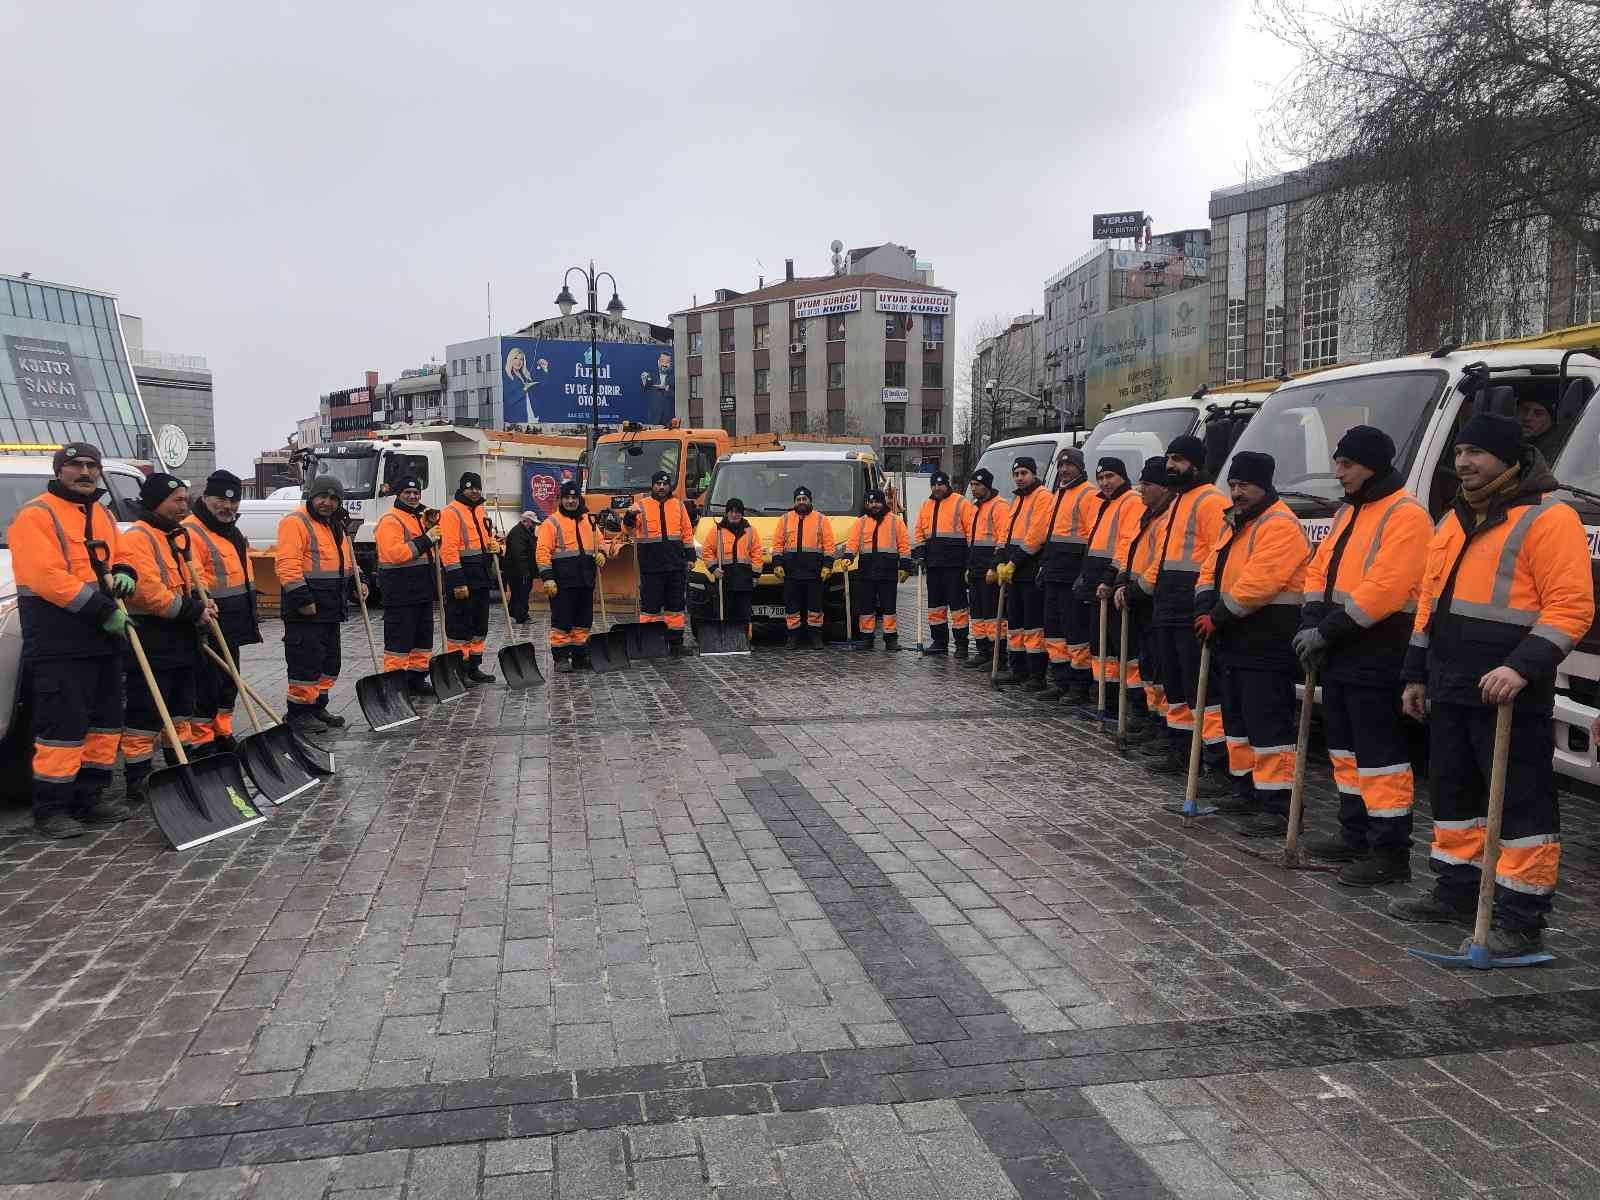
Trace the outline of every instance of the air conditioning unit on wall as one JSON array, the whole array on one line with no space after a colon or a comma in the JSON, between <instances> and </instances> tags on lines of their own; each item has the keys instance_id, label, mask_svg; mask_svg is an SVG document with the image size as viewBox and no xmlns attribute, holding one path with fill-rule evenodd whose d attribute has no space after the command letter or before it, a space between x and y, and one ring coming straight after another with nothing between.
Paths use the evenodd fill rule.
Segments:
<instances>
[{"instance_id":1,"label":"air conditioning unit on wall","mask_svg":"<svg viewBox=\"0 0 1600 1200\"><path fill-rule=\"evenodd\" d=\"M791 355L801 354L805 352L805 343L801 342L794 342L790 344L789 350Z\"/></svg>"},{"instance_id":2,"label":"air conditioning unit on wall","mask_svg":"<svg viewBox=\"0 0 1600 1200\"><path fill-rule=\"evenodd\" d=\"M940 342L926 339L923 343L923 348L924 352L933 352L937 351L941 344Z\"/></svg>"}]
</instances>

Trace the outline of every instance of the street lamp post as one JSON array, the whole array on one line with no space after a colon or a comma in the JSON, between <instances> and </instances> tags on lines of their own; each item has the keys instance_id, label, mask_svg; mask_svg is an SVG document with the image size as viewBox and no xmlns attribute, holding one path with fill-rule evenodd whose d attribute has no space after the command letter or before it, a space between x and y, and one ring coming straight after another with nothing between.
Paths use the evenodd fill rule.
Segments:
<instances>
[{"instance_id":1,"label":"street lamp post","mask_svg":"<svg viewBox=\"0 0 1600 1200\"><path fill-rule=\"evenodd\" d=\"M585 279L587 304L583 314L588 320L590 337L591 419L586 452L590 473L595 469L595 457L599 434L597 324L600 315L597 302L598 280L605 278L611 281L613 293L604 311L615 319L626 311L618 295L616 279L608 272L596 272L592 259L587 269L577 266L569 268L563 279L563 286L555 301L563 317L570 316L577 303L567 284L572 272L577 272Z\"/></svg>"}]
</instances>

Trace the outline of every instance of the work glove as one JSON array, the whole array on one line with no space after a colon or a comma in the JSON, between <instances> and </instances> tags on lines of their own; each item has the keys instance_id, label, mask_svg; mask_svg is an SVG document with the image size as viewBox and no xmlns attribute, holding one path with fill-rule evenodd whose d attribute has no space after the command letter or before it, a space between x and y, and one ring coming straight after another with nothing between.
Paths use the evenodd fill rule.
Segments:
<instances>
[{"instance_id":1,"label":"work glove","mask_svg":"<svg viewBox=\"0 0 1600 1200\"><path fill-rule=\"evenodd\" d=\"M637 515L634 511L630 510L623 515L622 520L623 526L630 530L634 529L637 524Z\"/></svg>"},{"instance_id":2,"label":"work glove","mask_svg":"<svg viewBox=\"0 0 1600 1200\"><path fill-rule=\"evenodd\" d=\"M717 568L712 573L713 580L721 581L724 577L724 572L722 568Z\"/></svg>"},{"instance_id":3,"label":"work glove","mask_svg":"<svg viewBox=\"0 0 1600 1200\"><path fill-rule=\"evenodd\" d=\"M984 582L989 585L994 587L998 582L998 576L996 568L992 567L986 570L984 577Z\"/></svg>"},{"instance_id":4,"label":"work glove","mask_svg":"<svg viewBox=\"0 0 1600 1200\"><path fill-rule=\"evenodd\" d=\"M773 567L771 572L777 580L782 581L785 577L784 567L779 563Z\"/></svg>"},{"instance_id":5,"label":"work glove","mask_svg":"<svg viewBox=\"0 0 1600 1200\"><path fill-rule=\"evenodd\" d=\"M109 614L100 626L102 630L114 636L121 637L126 637L126 631L128 623L128 616L124 610L118 608Z\"/></svg>"},{"instance_id":6,"label":"work glove","mask_svg":"<svg viewBox=\"0 0 1600 1200\"><path fill-rule=\"evenodd\" d=\"M911 574L907 571L902 569L898 571L898 582L903 585L908 579Z\"/></svg>"},{"instance_id":7,"label":"work glove","mask_svg":"<svg viewBox=\"0 0 1600 1200\"><path fill-rule=\"evenodd\" d=\"M826 564L821 568L820 575L821 580L827 580L833 572L834 568L832 564Z\"/></svg>"},{"instance_id":8,"label":"work glove","mask_svg":"<svg viewBox=\"0 0 1600 1200\"><path fill-rule=\"evenodd\" d=\"M1010 586L1015 576L1015 565L1008 562L997 565L996 576L1000 583Z\"/></svg>"},{"instance_id":9,"label":"work glove","mask_svg":"<svg viewBox=\"0 0 1600 1200\"><path fill-rule=\"evenodd\" d=\"M684 546L683 551L685 562L691 564L699 560L699 554L697 548L693 546Z\"/></svg>"},{"instance_id":10,"label":"work glove","mask_svg":"<svg viewBox=\"0 0 1600 1200\"><path fill-rule=\"evenodd\" d=\"M124 572L113 572L108 577L108 590L113 597L126 598L132 595L136 589L136 580Z\"/></svg>"},{"instance_id":11,"label":"work glove","mask_svg":"<svg viewBox=\"0 0 1600 1200\"><path fill-rule=\"evenodd\" d=\"M424 530L424 535L433 545L438 545L441 539L441 533L437 525Z\"/></svg>"},{"instance_id":12,"label":"work glove","mask_svg":"<svg viewBox=\"0 0 1600 1200\"><path fill-rule=\"evenodd\" d=\"M470 589L466 586L457 586L452 589L451 594L454 599L458 601L462 601L467 600L470 596Z\"/></svg>"},{"instance_id":13,"label":"work glove","mask_svg":"<svg viewBox=\"0 0 1600 1200\"><path fill-rule=\"evenodd\" d=\"M1205 642L1216 632L1216 624L1214 620L1208 613L1195 618L1193 625L1194 633L1198 641Z\"/></svg>"},{"instance_id":14,"label":"work glove","mask_svg":"<svg viewBox=\"0 0 1600 1200\"><path fill-rule=\"evenodd\" d=\"M707 577L711 577L711 567L702 559L697 559L691 568L691 572Z\"/></svg>"},{"instance_id":15,"label":"work glove","mask_svg":"<svg viewBox=\"0 0 1600 1200\"><path fill-rule=\"evenodd\" d=\"M593 555L593 560L597 568L603 568L607 561L607 557L605 552L596 550Z\"/></svg>"},{"instance_id":16,"label":"work glove","mask_svg":"<svg viewBox=\"0 0 1600 1200\"><path fill-rule=\"evenodd\" d=\"M498 555L503 552L503 543L497 538L491 537L487 539L486 548L489 554Z\"/></svg>"},{"instance_id":17,"label":"work glove","mask_svg":"<svg viewBox=\"0 0 1600 1200\"><path fill-rule=\"evenodd\" d=\"M550 579L543 581L543 589L547 596L555 596L558 592L558 586L555 580Z\"/></svg>"},{"instance_id":18,"label":"work glove","mask_svg":"<svg viewBox=\"0 0 1600 1200\"><path fill-rule=\"evenodd\" d=\"M1317 627L1300 630L1293 638L1291 644L1295 654L1304 670L1309 671L1320 668L1325 659L1328 646L1327 639Z\"/></svg>"}]
</instances>

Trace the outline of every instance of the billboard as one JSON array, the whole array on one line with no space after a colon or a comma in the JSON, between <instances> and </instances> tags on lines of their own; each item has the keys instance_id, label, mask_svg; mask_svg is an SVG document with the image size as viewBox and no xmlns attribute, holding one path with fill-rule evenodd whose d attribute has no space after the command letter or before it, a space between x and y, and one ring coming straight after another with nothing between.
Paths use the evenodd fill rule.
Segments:
<instances>
[{"instance_id":1,"label":"billboard","mask_svg":"<svg viewBox=\"0 0 1600 1200\"><path fill-rule=\"evenodd\" d=\"M5 341L17 384L28 417L46 419L88 419L90 415L68 343L61 341L6 334Z\"/></svg>"},{"instance_id":2,"label":"billboard","mask_svg":"<svg viewBox=\"0 0 1600 1200\"><path fill-rule=\"evenodd\" d=\"M1090 425L1111 411L1154 400L1189 395L1208 380L1208 291L1195 287L1121 308L1089 320L1084 422Z\"/></svg>"},{"instance_id":3,"label":"billboard","mask_svg":"<svg viewBox=\"0 0 1600 1200\"><path fill-rule=\"evenodd\" d=\"M590 424L592 387L598 390L599 422L612 425L627 420L650 425L664 425L673 417L675 403L671 347L653 343L598 342L595 347L597 362L591 365L589 342L508 337L499 339L504 423Z\"/></svg>"},{"instance_id":4,"label":"billboard","mask_svg":"<svg viewBox=\"0 0 1600 1200\"><path fill-rule=\"evenodd\" d=\"M1092 218L1092 237L1096 240L1138 237L1144 226L1144 212L1140 210L1109 213L1094 214Z\"/></svg>"},{"instance_id":5,"label":"billboard","mask_svg":"<svg viewBox=\"0 0 1600 1200\"><path fill-rule=\"evenodd\" d=\"M534 460L524 460L522 467L522 511L534 511L540 514L541 519L549 517L556 510L559 487L564 482L571 481L578 482L578 465L568 462L550 462Z\"/></svg>"}]
</instances>

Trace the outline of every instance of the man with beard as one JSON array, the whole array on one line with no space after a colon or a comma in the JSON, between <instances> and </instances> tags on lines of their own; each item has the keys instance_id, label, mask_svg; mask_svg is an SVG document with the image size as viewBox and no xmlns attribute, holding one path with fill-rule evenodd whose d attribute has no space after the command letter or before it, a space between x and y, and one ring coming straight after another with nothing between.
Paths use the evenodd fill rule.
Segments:
<instances>
[{"instance_id":1,"label":"man with beard","mask_svg":"<svg viewBox=\"0 0 1600 1200\"><path fill-rule=\"evenodd\" d=\"M599 546L599 536L592 518L585 510L577 482L567 481L559 489L557 510L539 526L536 555L544 590L549 599L551 627L549 638L555 671L566 674L589 665L587 646L593 621L594 595L599 570L608 559Z\"/></svg>"},{"instance_id":2,"label":"man with beard","mask_svg":"<svg viewBox=\"0 0 1600 1200\"><path fill-rule=\"evenodd\" d=\"M872 649L880 621L883 629L885 651L898 650L897 585L907 579L912 565L909 534L903 517L888 511L886 494L876 487L867 491L865 498L866 513L858 518L847 537L844 552L845 585L850 587L854 576L853 606L864 649Z\"/></svg>"},{"instance_id":3,"label":"man with beard","mask_svg":"<svg viewBox=\"0 0 1600 1200\"><path fill-rule=\"evenodd\" d=\"M473 685L494 682L494 676L482 670L489 620L491 566L489 556L501 553L502 546L489 530L482 511L484 499L481 476L474 472L463 472L453 498L441 515L440 553L446 597L446 623L447 651L460 651L466 662L465 678Z\"/></svg>"},{"instance_id":4,"label":"man with beard","mask_svg":"<svg viewBox=\"0 0 1600 1200\"><path fill-rule=\"evenodd\" d=\"M1011 503L1005 540L997 550L996 578L1007 588L1006 622L1007 666L994 677L997 684L1019 683L1028 690L1044 690L1048 659L1045 652L1043 624L1043 594L1037 578L1040 559L1048 536L1049 502L1039 479L1035 460L1027 455L1014 460L1012 474L1015 498Z\"/></svg>"},{"instance_id":5,"label":"man with beard","mask_svg":"<svg viewBox=\"0 0 1600 1200\"><path fill-rule=\"evenodd\" d=\"M1087 479L1082 451L1067 447L1057 456L1055 497L1051 505L1047 536L1038 573L1044 603L1043 632L1051 684L1041 694L1041 699L1054 700L1066 695L1081 702L1087 699L1089 671L1088 623L1085 604L1073 598L1073 588L1079 578L1092 528L1103 504L1100 490Z\"/></svg>"},{"instance_id":6,"label":"man with beard","mask_svg":"<svg viewBox=\"0 0 1600 1200\"><path fill-rule=\"evenodd\" d=\"M1130 709L1127 726L1130 737L1145 733L1164 755L1167 737L1165 729L1165 696L1158 645L1152 621L1153 598L1145 586L1145 578L1158 551L1161 520L1171 499L1165 456L1147 458L1141 470L1138 488L1142 509L1138 529L1128 546L1112 562L1114 585L1102 584L1097 590L1097 598L1110 593L1117 610L1129 607L1129 652L1127 665Z\"/></svg>"},{"instance_id":7,"label":"man with beard","mask_svg":"<svg viewBox=\"0 0 1600 1200\"><path fill-rule=\"evenodd\" d=\"M1086 702L1079 715L1096 721L1109 714L1114 717L1121 663L1120 642L1120 621L1107 620L1105 644L1101 644L1099 614L1101 591L1114 579L1114 563L1125 555L1139 528L1144 504L1128 483L1126 464L1119 458L1106 455L1097 463L1096 482L1102 502L1089 534L1089 545L1082 570L1074 587L1074 600L1090 638L1090 684L1106 683L1107 709ZM1129 671L1137 668L1137 655L1130 655Z\"/></svg>"},{"instance_id":8,"label":"man with beard","mask_svg":"<svg viewBox=\"0 0 1600 1200\"><path fill-rule=\"evenodd\" d=\"M429 528L423 515L421 479L404 476L396 482L394 506L379 520L374 533L383 603L383 671L405 671L410 692L421 697L435 695L428 671L433 645L433 612L436 587L432 553L442 537L436 524Z\"/></svg>"},{"instance_id":9,"label":"man with beard","mask_svg":"<svg viewBox=\"0 0 1600 1200\"><path fill-rule=\"evenodd\" d=\"M314 478L308 488L304 507L286 515L279 523L274 554L276 571L282 590L281 609L288 684L288 719L302 732L346 725L345 719L328 711L329 695L341 668L341 625L348 612L347 591L355 566L342 510L343 488L337 477L326 475Z\"/></svg>"},{"instance_id":10,"label":"man with beard","mask_svg":"<svg viewBox=\"0 0 1600 1200\"><path fill-rule=\"evenodd\" d=\"M925 577L931 645L924 648L923 654L947 655L953 629L957 660L967 659L970 615L965 577L968 551L968 535L973 513L972 504L952 489L949 474L935 470L930 479L930 495L919 511L912 541L912 556Z\"/></svg>"},{"instance_id":11,"label":"man with beard","mask_svg":"<svg viewBox=\"0 0 1600 1200\"><path fill-rule=\"evenodd\" d=\"M745 623L747 637L754 637L751 623L753 593L765 561L764 550L759 534L747 521L744 502L738 498L729 498L725 505L723 519L706 532L700 547L700 556L715 581L721 580L720 620Z\"/></svg>"},{"instance_id":12,"label":"man with beard","mask_svg":"<svg viewBox=\"0 0 1600 1200\"><path fill-rule=\"evenodd\" d=\"M822 646L823 608L823 582L831 575L835 549L831 524L826 516L813 511L812 491L802 484L794 489L792 510L783 514L775 537L774 556L778 562L773 572L783 584L786 630L786 649L797 647L802 620L806 627L809 647L816 648Z\"/></svg>"},{"instance_id":13,"label":"man with beard","mask_svg":"<svg viewBox=\"0 0 1600 1200\"><path fill-rule=\"evenodd\" d=\"M242 646L261 644L255 587L248 542L236 525L242 490L241 480L231 473L221 469L209 475L198 506L193 506L184 524L190 535L190 553L217 608L219 626L234 664L238 665ZM236 748L233 733L233 710L238 694L231 674L203 653L197 665L197 701L193 726L197 749L231 753Z\"/></svg>"},{"instance_id":14,"label":"man with beard","mask_svg":"<svg viewBox=\"0 0 1600 1200\"><path fill-rule=\"evenodd\" d=\"M975 654L965 665L972 669L991 667L994 642L1000 633L996 552L1009 523L1009 504L995 491L993 473L981 467L973 472L970 483L974 507L968 530L967 582L971 614L970 626L975 640Z\"/></svg>"},{"instance_id":15,"label":"man with beard","mask_svg":"<svg viewBox=\"0 0 1600 1200\"><path fill-rule=\"evenodd\" d=\"M640 623L664 623L669 652L675 656L682 654L685 623L687 568L696 556L692 521L683 502L672 495L672 477L667 471L657 471L652 475L649 495L635 502L622 519L633 540L638 557Z\"/></svg>"}]
</instances>

